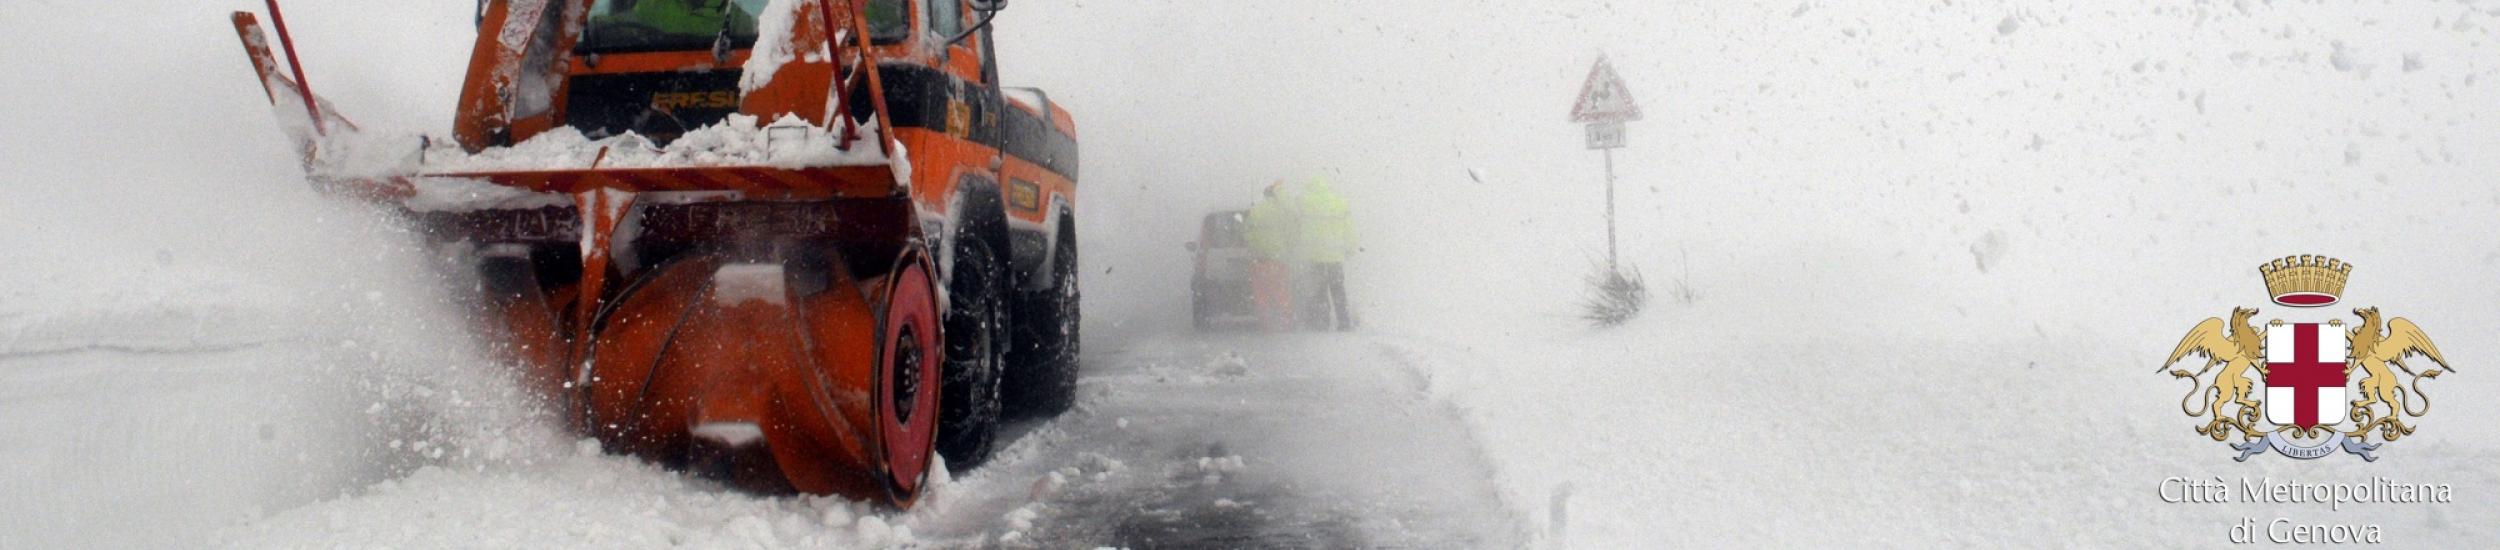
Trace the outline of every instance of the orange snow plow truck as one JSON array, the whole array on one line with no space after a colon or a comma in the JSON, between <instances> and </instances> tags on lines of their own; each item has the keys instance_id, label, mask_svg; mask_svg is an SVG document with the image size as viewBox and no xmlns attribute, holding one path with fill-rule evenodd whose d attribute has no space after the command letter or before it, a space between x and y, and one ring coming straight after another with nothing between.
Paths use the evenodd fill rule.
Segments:
<instances>
[{"instance_id":1,"label":"orange snow plow truck","mask_svg":"<svg viewBox=\"0 0 2500 550\"><path fill-rule=\"evenodd\" d=\"M974 465L988 454L1002 414L1054 414L1070 405L1077 370L1079 297L1074 209L1077 154L1072 118L1037 90L1000 87L989 26L1005 0L482 0L474 48L450 137L360 129L313 93L275 0L268 0L280 58L253 13L236 12L232 20L277 116L317 187L401 211L448 258L473 271L476 327L574 429L610 450L706 475L755 491L845 495L909 507L932 467Z\"/></svg>"}]
</instances>

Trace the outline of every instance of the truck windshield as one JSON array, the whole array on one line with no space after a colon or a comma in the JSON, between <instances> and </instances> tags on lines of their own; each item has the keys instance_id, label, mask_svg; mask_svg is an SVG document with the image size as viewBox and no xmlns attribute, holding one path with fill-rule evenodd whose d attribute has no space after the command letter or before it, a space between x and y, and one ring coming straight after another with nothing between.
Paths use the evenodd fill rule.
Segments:
<instances>
[{"instance_id":1,"label":"truck windshield","mask_svg":"<svg viewBox=\"0 0 2500 550\"><path fill-rule=\"evenodd\" d=\"M589 20L577 49L584 52L707 50L725 29L732 44L743 47L755 41L757 36L757 16L770 0L596 0L590 11ZM904 0L867 0L865 6L872 38L880 42L898 41L905 36L909 25Z\"/></svg>"},{"instance_id":2,"label":"truck windshield","mask_svg":"<svg viewBox=\"0 0 2500 550\"><path fill-rule=\"evenodd\" d=\"M1241 211L1232 211L1212 214L1203 220L1202 237L1207 248L1236 248L1247 247L1245 213Z\"/></svg>"}]
</instances>

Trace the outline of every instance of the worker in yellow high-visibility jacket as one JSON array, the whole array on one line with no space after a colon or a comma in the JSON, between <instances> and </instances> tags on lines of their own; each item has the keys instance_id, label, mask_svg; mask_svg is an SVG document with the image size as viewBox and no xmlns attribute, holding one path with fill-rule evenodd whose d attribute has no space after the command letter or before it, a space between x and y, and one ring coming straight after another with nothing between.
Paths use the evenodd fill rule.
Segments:
<instances>
[{"instance_id":1,"label":"worker in yellow high-visibility jacket","mask_svg":"<svg viewBox=\"0 0 2500 550\"><path fill-rule=\"evenodd\" d=\"M1251 269L1251 281L1255 308L1262 328L1269 331L1281 331L1294 326L1293 301L1292 262L1295 258L1293 247L1299 235L1294 207L1282 194L1280 181L1271 184L1265 189L1263 198L1246 213L1247 240L1255 257Z\"/></svg>"},{"instance_id":2,"label":"worker in yellow high-visibility jacket","mask_svg":"<svg viewBox=\"0 0 2500 550\"><path fill-rule=\"evenodd\" d=\"M1316 329L1351 330L1354 326L1345 289L1343 263L1355 250L1354 231L1347 202L1336 194L1326 178L1313 178L1301 190L1297 211L1298 231L1294 249L1306 264L1312 299L1304 318L1306 326Z\"/></svg>"}]
</instances>

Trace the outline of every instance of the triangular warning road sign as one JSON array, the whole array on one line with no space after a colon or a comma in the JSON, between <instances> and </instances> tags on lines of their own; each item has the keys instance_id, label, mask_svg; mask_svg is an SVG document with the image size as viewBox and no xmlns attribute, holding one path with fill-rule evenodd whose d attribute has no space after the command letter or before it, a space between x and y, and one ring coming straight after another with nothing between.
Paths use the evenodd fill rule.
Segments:
<instances>
[{"instance_id":1,"label":"triangular warning road sign","mask_svg":"<svg viewBox=\"0 0 2500 550\"><path fill-rule=\"evenodd\" d=\"M1602 55L1592 68L1570 116L1574 122L1591 123L1624 122L1640 120L1642 115L1627 88L1606 59Z\"/></svg>"}]
</instances>

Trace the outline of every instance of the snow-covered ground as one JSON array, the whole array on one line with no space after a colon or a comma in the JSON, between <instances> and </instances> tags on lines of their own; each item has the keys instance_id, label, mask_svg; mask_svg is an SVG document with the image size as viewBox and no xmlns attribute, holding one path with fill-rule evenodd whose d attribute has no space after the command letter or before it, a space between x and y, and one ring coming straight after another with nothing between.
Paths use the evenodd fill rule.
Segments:
<instances>
[{"instance_id":1,"label":"snow-covered ground","mask_svg":"<svg viewBox=\"0 0 2500 550\"><path fill-rule=\"evenodd\" d=\"M1712 546L1730 541L1812 547L1952 544L2123 547L2223 544L2237 518L2384 525L2387 543L2426 547L2490 546L2500 535L2485 519L2499 513L2500 381L2474 368L2500 356L2500 288L2500 170L2494 5L2458 3L2007 6L1964 2L1916 7L1812 2L1771 7L1622 6L1617 18L1674 27L1609 52L1649 111L1615 159L1624 179L1624 258L1645 270L1654 294L1687 283L1700 298L1689 305L1663 299L1632 325L1603 331L1573 327L1575 279L1603 254L1595 152L1550 151L1569 166L1504 159L1456 161L1495 176L1481 185L1453 167L1418 182L1387 175L1343 176L1376 251L1353 271L1379 331L1433 361L1433 392L1463 406L1501 470L1504 493L1544 533L1563 486L1568 547ZM2198 436L2177 406L2188 385L2154 371L2186 329L2233 306L2263 306L2262 319L2316 320L2367 305L2420 322L2461 372L2430 385L2441 405L2375 464L2340 456L2302 463L2271 454L2235 464L2226 446ZM2163 504L2156 490L2170 476L2365 484L2375 477L2453 485L2455 503L2346 506ZM2358 264L2344 306L2314 313L2267 305L2256 264L2289 254L2328 254ZM1554 146L1570 146L1558 109L1518 117Z\"/></svg>"},{"instance_id":2,"label":"snow-covered ground","mask_svg":"<svg viewBox=\"0 0 2500 550\"><path fill-rule=\"evenodd\" d=\"M451 280L384 217L305 190L222 16L259 3L0 3L0 21L32 21L0 39L11 68L0 131L0 416L0 547L262 546L963 546L1016 537L1048 545L1163 541L1280 526L1279 540L1486 547L2220 545L2236 517L2382 525L2397 546L2489 547L2500 494L2500 373L2500 309L2500 154L2500 7L2487 2L2229 3L2121 5L1563 2L1097 2L1017 4L999 19L1006 79L1045 88L1077 114L1085 139L1089 358L1083 411L1021 430L997 462L942 487L925 509L898 515L835 499L749 497L587 448L545 426L464 335ZM2432 386L2441 405L2375 463L2262 456L2237 464L2175 408L2186 385L2154 371L2163 354L2196 320L2264 302L2256 263L2311 252L2358 263L2346 300L2419 322L2459 368ZM1204 209L1241 206L1268 180L1328 174L1353 202L1365 249L1349 270L1367 327L1355 335L1189 335L1181 244ZM289 5L314 85L369 128L444 129L471 35L463 8L361 0ZM1601 48L1647 108L1617 161L1626 261L1644 270L1659 301L1631 325L1594 331L1572 319L1579 278L1602 253L1598 161L1561 114ZM2347 506L2163 504L2156 485L2171 476L2450 483L2455 503ZM1289 430L1269 423L1339 411L1371 411L1360 422ZM1421 464L1367 458L1403 445L1440 450ZM2312 316L2269 306L2260 318Z\"/></svg>"}]
</instances>

